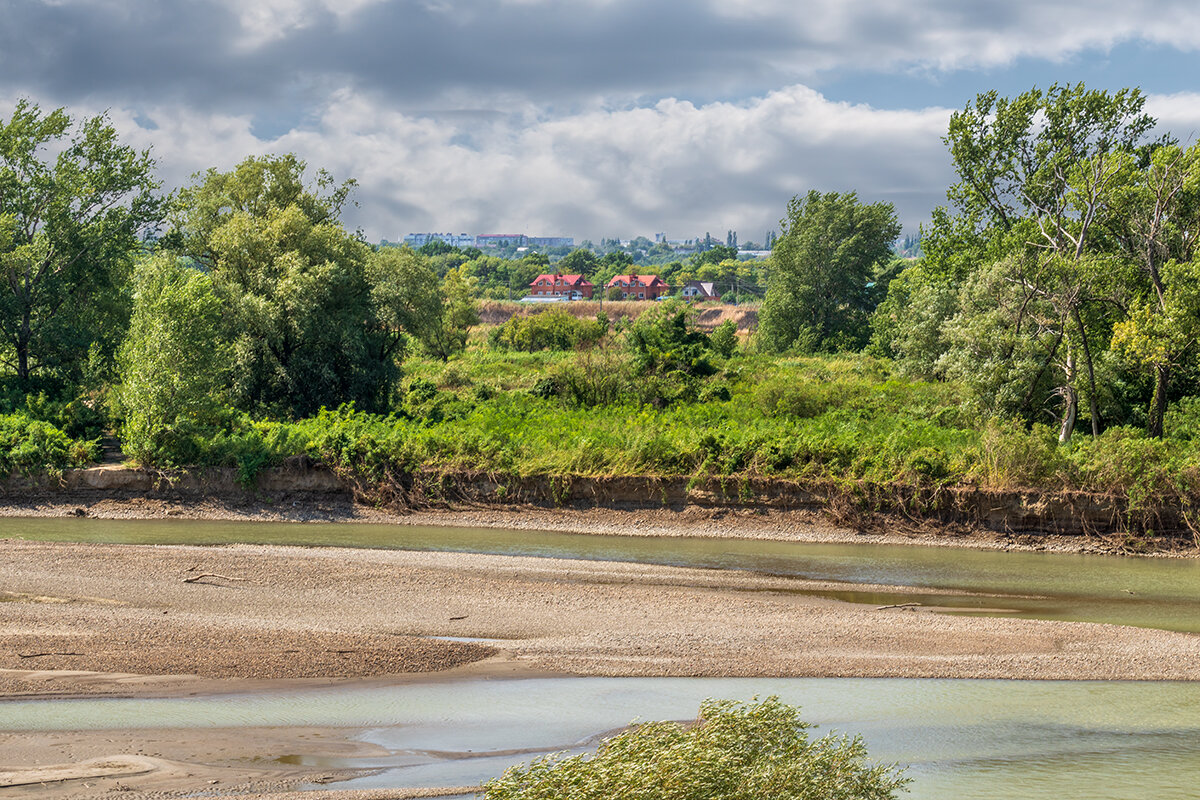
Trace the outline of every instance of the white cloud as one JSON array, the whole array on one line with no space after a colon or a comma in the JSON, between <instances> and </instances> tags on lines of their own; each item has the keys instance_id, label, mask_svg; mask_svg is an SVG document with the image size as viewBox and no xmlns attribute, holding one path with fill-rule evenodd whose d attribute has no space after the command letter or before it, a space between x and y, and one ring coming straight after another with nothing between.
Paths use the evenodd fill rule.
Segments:
<instances>
[{"instance_id":1,"label":"white cloud","mask_svg":"<svg viewBox=\"0 0 1200 800\"><path fill-rule=\"evenodd\" d=\"M578 239L665 233L682 238L737 229L743 240L759 238L779 221L789 197L808 191L857 191L864 202L892 201L907 229L914 230L943 199L953 173L942 141L950 111L942 108L897 111L832 101L800 84L742 102L702 104L668 98L648 107L587 111L559 117L540 115L532 106L511 117L474 116L417 117L386 108L377 97L344 89L335 93L312 124L270 139L254 135L251 117L207 114L176 106L108 111L126 143L153 147L167 189L184 184L192 173L211 167L226 170L250 154L295 152L313 167L325 167L340 179L357 178L359 207L347 211L347 223L376 240L421 230L575 235ZM1146 109L1183 140L1194 141L1200 131L1200 93L1149 96ZM104 110L79 106L70 111L81 116Z\"/></svg>"},{"instance_id":2,"label":"white cloud","mask_svg":"<svg viewBox=\"0 0 1200 800\"><path fill-rule=\"evenodd\" d=\"M341 91L312 130L296 130L269 142L247 140L248 126L229 119L214 134L221 140L197 149L192 121L183 118L160 125L160 131L189 131L157 148L165 163L236 152L292 151L340 176L358 178L360 207L350 222L362 225L370 238L394 238L414 230L507 231L591 237L646 234L661 230L683 238L733 228L756 240L778 221L790 196L810 190L858 191L863 201L893 201L910 227L917 225L944 193L948 165L940 139L949 114L948 110L887 111L831 102L804 86L794 86L747 102L696 105L667 99L649 108L592 112L541 121L463 123L417 118L379 108L373 99Z\"/></svg>"},{"instance_id":3,"label":"white cloud","mask_svg":"<svg viewBox=\"0 0 1200 800\"><path fill-rule=\"evenodd\" d=\"M714 16L754 21L768 30L792 30L811 44L798 52L793 68L877 68L904 64L946 70L1007 65L1024 56L1058 61L1087 49L1105 50L1125 41L1140 41L1194 51L1200 41L1200 7L1188 0L1150 0L1133 4L1125 0L1014 0L1004 3L965 2L961 0L918 0L910 3L887 0L707 0Z\"/></svg>"},{"instance_id":4,"label":"white cloud","mask_svg":"<svg viewBox=\"0 0 1200 800\"><path fill-rule=\"evenodd\" d=\"M243 47L250 48L283 38L295 31L304 29L331 17L339 20L352 16L367 7L385 0L251 0L217 0L235 16L242 28L242 39L240 43Z\"/></svg>"},{"instance_id":5,"label":"white cloud","mask_svg":"<svg viewBox=\"0 0 1200 800\"><path fill-rule=\"evenodd\" d=\"M1169 131L1183 143L1189 144L1200 140L1200 93L1192 92L1185 92L1167 95L1152 95L1148 96L1145 111L1158 120L1160 130Z\"/></svg>"}]
</instances>

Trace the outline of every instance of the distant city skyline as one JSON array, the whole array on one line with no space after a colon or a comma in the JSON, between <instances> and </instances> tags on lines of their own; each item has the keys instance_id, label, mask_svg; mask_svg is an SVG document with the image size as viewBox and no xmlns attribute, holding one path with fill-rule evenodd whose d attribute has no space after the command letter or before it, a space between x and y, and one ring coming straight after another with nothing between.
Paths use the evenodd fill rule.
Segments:
<instances>
[{"instance_id":1,"label":"distant city skyline","mask_svg":"<svg viewBox=\"0 0 1200 800\"><path fill-rule=\"evenodd\" d=\"M376 242L404 231L552 232L581 242L637 233L645 219L680 239L734 228L755 241L779 223L789 198L810 190L856 192L864 202L893 202L907 233L915 234L954 178L942 140L950 113L989 88L1010 96L1035 85L1084 81L1096 89L1141 85L1163 128L1190 142L1200 128L1200 8L1181 0L1143 2L1022 0L999 4L948 3L944 0L809 0L805 2L680 0L648 4L629 0L428 2L424 0L123 0L0 0L6 22L0 31L0 118L21 98L84 116L107 111L126 142L154 148L165 189L184 185L192 173L212 167L226 170L250 154L292 152L339 178L359 181L344 222Z\"/></svg>"}]
</instances>

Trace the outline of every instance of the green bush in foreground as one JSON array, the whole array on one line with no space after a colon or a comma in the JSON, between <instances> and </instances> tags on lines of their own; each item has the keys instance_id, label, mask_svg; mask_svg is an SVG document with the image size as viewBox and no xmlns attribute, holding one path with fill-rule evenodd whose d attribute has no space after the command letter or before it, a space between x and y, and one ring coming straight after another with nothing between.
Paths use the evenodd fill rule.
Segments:
<instances>
[{"instance_id":1,"label":"green bush in foreground","mask_svg":"<svg viewBox=\"0 0 1200 800\"><path fill-rule=\"evenodd\" d=\"M812 741L805 733L810 726L799 720L798 710L771 697L762 702L748 703L708 700L701 704L699 720L693 724L656 722L639 725L603 742L595 755L565 758L553 755L511 768L484 786L486 800L612 800L617 797L644 800L748 800L768 797L777 800L886 800L908 783L893 765L868 766L862 739L828 736Z\"/></svg>"}]
</instances>

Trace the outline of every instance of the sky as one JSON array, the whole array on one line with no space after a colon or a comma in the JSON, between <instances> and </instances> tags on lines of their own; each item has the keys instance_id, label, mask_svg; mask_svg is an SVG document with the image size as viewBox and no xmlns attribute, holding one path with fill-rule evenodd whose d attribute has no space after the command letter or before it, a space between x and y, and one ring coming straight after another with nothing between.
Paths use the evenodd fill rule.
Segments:
<instances>
[{"instance_id":1,"label":"sky","mask_svg":"<svg viewBox=\"0 0 1200 800\"><path fill-rule=\"evenodd\" d=\"M790 197L810 191L856 192L862 202L892 202L907 233L916 234L955 178L942 140L950 114L988 89L1012 96L1034 86L1080 82L1101 90L1140 86L1162 128L1189 142L1200 132L1200 5L1191 0L722 0L20 0L0 0L0 120L20 98L83 117L106 112L126 143L153 149L165 190L186 185L197 170L229 168L249 155L290 152L359 186L343 220L372 241L401 239L407 232L523 233L597 240L663 233L676 240L737 230L741 242L758 241L778 225Z\"/></svg>"}]
</instances>

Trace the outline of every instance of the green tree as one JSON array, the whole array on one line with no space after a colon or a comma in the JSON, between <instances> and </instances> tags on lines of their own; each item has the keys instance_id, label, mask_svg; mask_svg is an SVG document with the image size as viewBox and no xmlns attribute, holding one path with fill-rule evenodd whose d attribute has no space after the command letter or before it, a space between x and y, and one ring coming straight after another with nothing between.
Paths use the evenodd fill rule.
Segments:
<instances>
[{"instance_id":1,"label":"green tree","mask_svg":"<svg viewBox=\"0 0 1200 800\"><path fill-rule=\"evenodd\" d=\"M129 264L139 245L138 232L161 219L162 205L153 176L155 164L149 153L120 144L115 130L103 115L74 122L62 108L45 114L38 106L20 100L8 120L0 120L0 302L0 357L27 389L35 374L46 372L61 378L77 378L94 342L111 354L128 319L127 286Z\"/></svg>"},{"instance_id":2,"label":"green tree","mask_svg":"<svg viewBox=\"0 0 1200 800\"><path fill-rule=\"evenodd\" d=\"M1091 91L1081 84L1030 90L1010 99L986 92L952 116L946 140L959 180L947 190L951 208L935 210L933 224L921 234L922 261L897 276L874 318L874 349L897 358L904 369L928 376L945 376L1011 359L1005 368L972 377L969 383L984 389L983 402L1000 401L990 410L1019 413L1031 422L1048 412L1059 416L1061 442L1071 439L1085 397L1093 436L1101 430L1100 400L1111 393L1100 381L1102 360L1131 291L1129 258L1115 245L1133 165L1144 163L1163 142L1148 139L1155 121L1144 112L1144 98L1137 90Z\"/></svg>"},{"instance_id":3,"label":"green tree","mask_svg":"<svg viewBox=\"0 0 1200 800\"><path fill-rule=\"evenodd\" d=\"M353 183L335 186L327 173L319 172L313 186L304 185L305 163L290 155L248 158L227 174L210 170L181 192L174 216L175 228L169 241L208 268L218 292L226 302L235 334L233 396L238 405L249 410L308 415L320 408L353 401L369 408L381 405L395 376L394 364L380 355L387 349L372 338L378 335L365 268L369 247L346 232L336 218Z\"/></svg>"},{"instance_id":4,"label":"green tree","mask_svg":"<svg viewBox=\"0 0 1200 800\"><path fill-rule=\"evenodd\" d=\"M810 726L800 720L797 710L772 697L761 702L703 701L697 723L654 722L637 725L602 743L595 755L567 757L555 755L513 767L484 786L486 800L606 800L635 797L641 800L742 800L749 797L784 800L889 800L908 783L892 765L868 766L866 749L861 739L829 736L810 741L807 731Z\"/></svg>"},{"instance_id":5,"label":"green tree","mask_svg":"<svg viewBox=\"0 0 1200 800\"><path fill-rule=\"evenodd\" d=\"M977 228L975 221L964 215L953 215L945 206L933 209L931 223L922 229L923 256L906 267L889 283L886 296L873 313L871 351L894 360L902 372L927 379L944 378L944 366L940 360L950 346L943 329L960 308L960 292L965 282L984 264L1001 259L1003 255L989 248L989 243Z\"/></svg>"},{"instance_id":6,"label":"green tree","mask_svg":"<svg viewBox=\"0 0 1200 800\"><path fill-rule=\"evenodd\" d=\"M709 342L712 349L723 358L729 358L736 352L738 344L736 332L737 328L736 323L731 319L726 319L715 328L709 335Z\"/></svg>"},{"instance_id":7,"label":"green tree","mask_svg":"<svg viewBox=\"0 0 1200 800\"><path fill-rule=\"evenodd\" d=\"M226 337L225 308L208 274L182 264L174 255L156 255L139 262L134 277L134 307L128 334L118 353L118 366L120 382L116 397L121 423L120 432L125 452L143 464L160 463L164 457L186 457L190 450L183 441L199 430L212 430L217 424L233 348Z\"/></svg>"},{"instance_id":8,"label":"green tree","mask_svg":"<svg viewBox=\"0 0 1200 800\"><path fill-rule=\"evenodd\" d=\"M557 271L564 274L579 274L585 276L591 275L598 267L601 262L589 249L577 248L554 264Z\"/></svg>"},{"instance_id":9,"label":"green tree","mask_svg":"<svg viewBox=\"0 0 1200 800\"><path fill-rule=\"evenodd\" d=\"M1150 436L1161 437L1172 373L1189 357L1194 359L1200 328L1200 243L1200 144L1185 149L1172 145L1156 148L1145 168L1139 169L1132 156L1118 157L1123 174L1121 195L1114 207L1109 229L1134 268L1128 316L1114 327L1114 347L1142 367L1152 372L1154 388L1146 427Z\"/></svg>"},{"instance_id":10,"label":"green tree","mask_svg":"<svg viewBox=\"0 0 1200 800\"><path fill-rule=\"evenodd\" d=\"M377 357L383 362L394 364L404 358L410 338L414 338L440 314L440 293L437 275L428 258L406 246L382 248L371 253L366 263L366 275L370 287L373 316L377 332L374 342L378 348Z\"/></svg>"},{"instance_id":11,"label":"green tree","mask_svg":"<svg viewBox=\"0 0 1200 800\"><path fill-rule=\"evenodd\" d=\"M737 247L730 245L715 245L708 249L697 253L690 258L690 262L693 267L699 267L706 264L719 264L724 261L729 260L736 260L738 252Z\"/></svg>"},{"instance_id":12,"label":"green tree","mask_svg":"<svg viewBox=\"0 0 1200 800\"><path fill-rule=\"evenodd\" d=\"M695 328L696 311L692 306L673 299L655 305L639 316L628 331L628 341L634 355L637 369L643 374L669 376L674 373L687 378L708 376L715 371L708 357L711 347L709 337Z\"/></svg>"},{"instance_id":13,"label":"green tree","mask_svg":"<svg viewBox=\"0 0 1200 800\"><path fill-rule=\"evenodd\" d=\"M385 356L398 353L406 336L412 337L430 354L444 361L464 348L471 327L479 323L474 280L464 269L453 269L440 281L429 260L408 248L384 248L373 253L368 262L368 273L372 289L372 300L382 336Z\"/></svg>"},{"instance_id":14,"label":"green tree","mask_svg":"<svg viewBox=\"0 0 1200 800\"><path fill-rule=\"evenodd\" d=\"M480 322L476 290L473 279L460 270L450 270L441 283L441 294L443 300L440 324L431 328L429 337L422 341L429 352L444 361L465 348L471 328Z\"/></svg>"},{"instance_id":15,"label":"green tree","mask_svg":"<svg viewBox=\"0 0 1200 800\"><path fill-rule=\"evenodd\" d=\"M421 255L429 257L455 253L459 252L457 248L439 239L431 239L419 248L418 251Z\"/></svg>"},{"instance_id":16,"label":"green tree","mask_svg":"<svg viewBox=\"0 0 1200 800\"><path fill-rule=\"evenodd\" d=\"M868 314L873 310L870 286L879 266L891 259L891 245L901 230L891 203L862 204L855 193L842 194L811 191L804 198L794 197L788 205L787 217L781 221L782 232L773 254L773 266L760 319L760 337L766 348L779 352L794 348L806 351L819 351L861 347L868 338Z\"/></svg>"}]
</instances>

